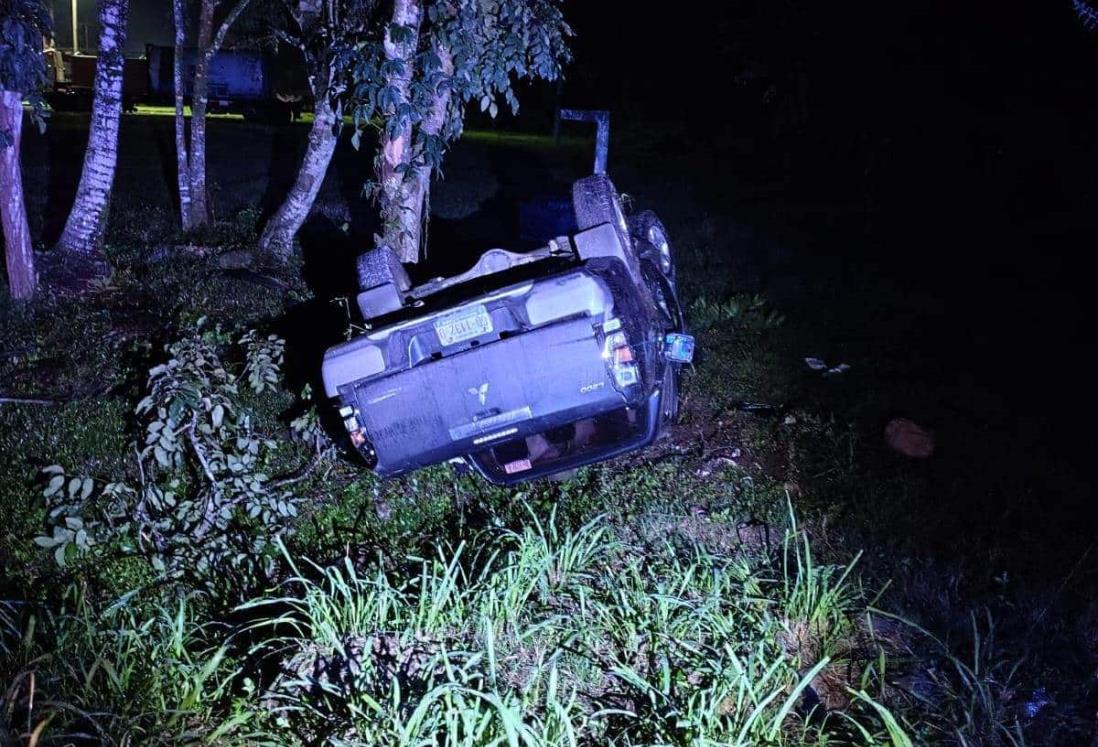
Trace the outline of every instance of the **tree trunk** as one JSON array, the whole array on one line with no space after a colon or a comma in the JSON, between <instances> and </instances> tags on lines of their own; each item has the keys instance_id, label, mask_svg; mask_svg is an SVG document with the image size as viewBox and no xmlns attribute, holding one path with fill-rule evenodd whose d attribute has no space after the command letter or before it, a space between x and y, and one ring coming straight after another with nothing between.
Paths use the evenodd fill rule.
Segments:
<instances>
[{"instance_id":1,"label":"tree trunk","mask_svg":"<svg viewBox=\"0 0 1098 747\"><path fill-rule=\"evenodd\" d=\"M86 257L100 254L107 221L109 202L117 160L118 135L122 105L123 52L126 35L128 0L100 0L100 32L91 123L81 178L74 203L58 245L58 249Z\"/></svg>"},{"instance_id":2,"label":"tree trunk","mask_svg":"<svg viewBox=\"0 0 1098 747\"><path fill-rule=\"evenodd\" d=\"M421 238L420 233L425 228L425 217L424 212L428 203L432 170L430 164L421 162L415 166L414 180L407 191L408 202L404 208L405 213L414 221L417 228L416 241L417 246L422 244L424 257L427 250L425 237ZM437 87L428 112L420 124L420 134L428 138L438 138L447 122L451 97L449 84ZM448 48L441 44L434 44L434 50L441 63L441 72L447 76L452 76L454 71L452 54Z\"/></svg>"},{"instance_id":3,"label":"tree trunk","mask_svg":"<svg viewBox=\"0 0 1098 747\"><path fill-rule=\"evenodd\" d=\"M184 85L183 54L186 42L186 23L185 0L173 0L174 44L173 69L173 85L175 104L175 136L177 171L177 182L179 198L181 224L185 231L191 227L190 166L186 133L186 124L184 106L185 94Z\"/></svg>"},{"instance_id":4,"label":"tree trunk","mask_svg":"<svg viewBox=\"0 0 1098 747\"><path fill-rule=\"evenodd\" d=\"M326 93L322 91L316 98L314 121L310 131L306 152L294 183L284 202L267 222L259 240L259 250L262 255L284 259L291 253L293 239L309 214L324 179L338 140L338 133L342 117L342 108L339 104L333 109Z\"/></svg>"},{"instance_id":5,"label":"tree trunk","mask_svg":"<svg viewBox=\"0 0 1098 747\"><path fill-rule=\"evenodd\" d=\"M208 100L208 74L212 57L211 48L215 0L202 0L199 21L197 55L192 86L191 121L189 154L189 194L190 198L189 225L184 224L184 230L191 230L207 225L209 217L206 183L206 112Z\"/></svg>"},{"instance_id":6,"label":"tree trunk","mask_svg":"<svg viewBox=\"0 0 1098 747\"><path fill-rule=\"evenodd\" d=\"M197 54L192 90L191 121L189 150L186 154L189 168L187 189L190 202L188 212L189 223L184 221L184 229L189 230L205 226L209 221L209 204L206 179L206 115L208 102L209 74L213 59L220 49L231 26L249 4L250 0L238 0L218 27L215 35L213 29L213 19L218 4L217 0L202 0L199 20Z\"/></svg>"},{"instance_id":7,"label":"tree trunk","mask_svg":"<svg viewBox=\"0 0 1098 747\"><path fill-rule=\"evenodd\" d=\"M414 174L409 173L412 157L412 126L410 121L394 125L394 111L385 111L386 127L382 135L382 148L378 166L379 203L382 231L381 242L395 251L402 262L418 262L423 197ZM399 102L406 102L409 96L422 14L420 0L395 0L391 25L407 27L411 32L408 39L399 43L392 39L389 28L385 31L384 48L386 60L402 62L402 72L390 76L388 83L396 92Z\"/></svg>"},{"instance_id":8,"label":"tree trunk","mask_svg":"<svg viewBox=\"0 0 1098 747\"><path fill-rule=\"evenodd\" d=\"M27 300L32 298L36 289L37 279L24 200L20 161L20 147L23 112L21 94L10 91L0 91L0 133L6 133L9 144L0 150L0 216L5 242L5 253L10 296L16 299Z\"/></svg>"}]
</instances>

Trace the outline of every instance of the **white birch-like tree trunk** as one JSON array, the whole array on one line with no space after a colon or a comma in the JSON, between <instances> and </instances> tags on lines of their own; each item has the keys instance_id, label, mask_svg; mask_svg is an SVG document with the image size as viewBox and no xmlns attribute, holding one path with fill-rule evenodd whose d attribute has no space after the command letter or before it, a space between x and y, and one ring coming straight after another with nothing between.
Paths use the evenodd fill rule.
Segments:
<instances>
[{"instance_id":1,"label":"white birch-like tree trunk","mask_svg":"<svg viewBox=\"0 0 1098 747\"><path fill-rule=\"evenodd\" d=\"M379 208L382 225L382 243L394 250L402 262L417 262L419 258L420 233L422 213L422 194L417 198L419 180L407 172L412 159L413 131L411 123L407 122L397 127L387 127L382 136L381 153L378 162ZM408 101L414 69L414 59L419 40L422 9L420 0L395 0L391 25L402 26L411 32L404 41L395 41L387 27L383 44L386 60L402 62L402 71L389 77L388 84L395 89L400 101ZM384 112L386 118L392 117L394 112Z\"/></svg>"},{"instance_id":2,"label":"white birch-like tree trunk","mask_svg":"<svg viewBox=\"0 0 1098 747\"><path fill-rule=\"evenodd\" d=\"M0 224L3 230L7 275L10 295L17 300L30 300L36 291L37 280L24 199L20 160L20 148L23 117L22 94L10 91L0 91L0 131L7 135L8 145L0 149Z\"/></svg>"},{"instance_id":3,"label":"white birch-like tree trunk","mask_svg":"<svg viewBox=\"0 0 1098 747\"><path fill-rule=\"evenodd\" d=\"M259 239L258 247L261 255L282 259L287 258L292 251L293 239L307 218L322 184L337 144L342 115L342 107L338 102L334 108L325 91L321 90L316 97L314 121L310 130L307 148L296 178L285 200L267 222Z\"/></svg>"},{"instance_id":4,"label":"white birch-like tree trunk","mask_svg":"<svg viewBox=\"0 0 1098 747\"><path fill-rule=\"evenodd\" d=\"M212 55L207 55L212 43L213 19L215 0L202 0L198 30L198 46L192 90L190 133L190 141L188 154L189 166L190 225L184 225L185 229L191 230L206 225L209 220L206 180L206 112L208 101L208 74Z\"/></svg>"},{"instance_id":5,"label":"white birch-like tree trunk","mask_svg":"<svg viewBox=\"0 0 1098 747\"><path fill-rule=\"evenodd\" d=\"M100 253L106 228L111 191L117 163L118 135L122 108L123 54L127 26L128 0L99 0L100 35L90 129L81 178L77 190L75 201L57 247L66 252L89 257Z\"/></svg>"},{"instance_id":6,"label":"white birch-like tree trunk","mask_svg":"<svg viewBox=\"0 0 1098 747\"><path fill-rule=\"evenodd\" d=\"M173 85L175 104L175 134L177 177L181 225L187 231L191 228L190 172L190 160L188 152L185 111L185 94L183 56L186 40L186 17L185 0L172 0L174 32Z\"/></svg>"},{"instance_id":7,"label":"white birch-like tree trunk","mask_svg":"<svg viewBox=\"0 0 1098 747\"><path fill-rule=\"evenodd\" d=\"M190 230L204 226L209 222L210 214L207 186L206 151L206 116L208 103L209 73L213 60L220 49L230 28L247 6L251 0L238 0L214 32L214 17L218 4L217 0L201 0L198 34L198 46L192 92L189 150L186 154L188 161L188 190L189 204L188 212L189 224L184 222L184 228Z\"/></svg>"}]
</instances>

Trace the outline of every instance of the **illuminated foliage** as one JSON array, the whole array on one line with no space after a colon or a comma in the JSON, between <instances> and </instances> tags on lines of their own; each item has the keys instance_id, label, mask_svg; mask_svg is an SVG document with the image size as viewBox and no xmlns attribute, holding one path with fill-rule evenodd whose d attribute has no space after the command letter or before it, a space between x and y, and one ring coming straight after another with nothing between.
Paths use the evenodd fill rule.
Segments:
<instances>
[{"instance_id":1,"label":"illuminated foliage","mask_svg":"<svg viewBox=\"0 0 1098 747\"><path fill-rule=\"evenodd\" d=\"M439 169L448 145L461 134L467 104L473 102L494 118L502 101L515 113L519 106L514 86L521 80L558 78L569 55L566 42L571 33L561 11L559 0L398 0L386 25L376 37L360 44L353 68L354 136L356 147L363 127L378 127L381 143L375 162L376 180L367 184L367 192L379 197L385 242L394 248L404 262L418 259L423 208L432 171Z\"/></svg>"},{"instance_id":2,"label":"illuminated foliage","mask_svg":"<svg viewBox=\"0 0 1098 747\"><path fill-rule=\"evenodd\" d=\"M251 411L241 402L241 381L256 395L277 387L285 344L280 338L249 333L239 341L245 360L238 371L222 360L223 336L219 331L193 335L169 346L170 359L149 372L149 394L137 404L136 413L144 424L143 442L137 447L138 479L97 480L87 476L69 476L56 464L43 470L48 483L44 491L52 524L51 533L35 539L38 545L52 550L59 565L112 541L148 556L157 570L196 573L200 578L225 562L263 562L271 539L280 535L296 515L299 499L267 475L277 443L255 430Z\"/></svg>"},{"instance_id":3,"label":"illuminated foliage","mask_svg":"<svg viewBox=\"0 0 1098 747\"><path fill-rule=\"evenodd\" d=\"M0 0L0 89L17 92L29 96L37 94L46 82L46 72L45 59L42 53L43 39L52 33L52 24L47 6L40 0Z\"/></svg>"}]
</instances>

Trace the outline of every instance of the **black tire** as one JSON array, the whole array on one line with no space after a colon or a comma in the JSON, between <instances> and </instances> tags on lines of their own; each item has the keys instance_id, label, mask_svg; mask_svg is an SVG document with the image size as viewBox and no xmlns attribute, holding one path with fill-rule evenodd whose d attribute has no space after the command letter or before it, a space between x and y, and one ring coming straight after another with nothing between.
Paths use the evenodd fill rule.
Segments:
<instances>
[{"instance_id":1,"label":"black tire","mask_svg":"<svg viewBox=\"0 0 1098 747\"><path fill-rule=\"evenodd\" d=\"M410 279L394 251L388 247L378 247L359 256L356 263L357 275L360 289L364 291L384 285L391 284L401 293L407 292L411 286Z\"/></svg>"},{"instance_id":2,"label":"black tire","mask_svg":"<svg viewBox=\"0 0 1098 747\"><path fill-rule=\"evenodd\" d=\"M676 274L674 260L674 252L665 227L653 211L647 210L628 218L629 229L638 253L643 260L650 258L674 287ZM652 234L653 230L667 242L667 251L665 256L661 251Z\"/></svg>"},{"instance_id":3,"label":"black tire","mask_svg":"<svg viewBox=\"0 0 1098 747\"><path fill-rule=\"evenodd\" d=\"M608 223L615 227L634 278L641 278L639 261L631 237L619 194L608 176L599 174L577 180L572 187L573 207L579 231L584 231Z\"/></svg>"},{"instance_id":4,"label":"black tire","mask_svg":"<svg viewBox=\"0 0 1098 747\"><path fill-rule=\"evenodd\" d=\"M619 195L609 177L602 175L593 175L576 181L572 187L573 206L579 230L583 231L610 222L621 231L628 231Z\"/></svg>"},{"instance_id":5,"label":"black tire","mask_svg":"<svg viewBox=\"0 0 1098 747\"><path fill-rule=\"evenodd\" d=\"M666 277L662 272L657 262L651 258L647 257L641 262L644 272L646 288L660 318L660 323L664 332L680 332L685 331L685 323L672 278Z\"/></svg>"}]
</instances>

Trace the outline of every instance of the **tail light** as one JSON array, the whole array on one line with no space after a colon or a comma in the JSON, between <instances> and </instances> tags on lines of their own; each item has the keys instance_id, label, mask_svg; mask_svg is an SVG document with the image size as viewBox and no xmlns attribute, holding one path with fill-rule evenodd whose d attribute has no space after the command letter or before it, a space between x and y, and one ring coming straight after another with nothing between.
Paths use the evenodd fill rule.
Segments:
<instances>
[{"instance_id":1,"label":"tail light","mask_svg":"<svg viewBox=\"0 0 1098 747\"><path fill-rule=\"evenodd\" d=\"M344 426L348 433L352 444L359 453L367 462L371 468L376 464L376 452L367 437L358 418L358 410L351 406L344 406L339 410Z\"/></svg>"},{"instance_id":2,"label":"tail light","mask_svg":"<svg viewBox=\"0 0 1098 747\"><path fill-rule=\"evenodd\" d=\"M605 325L604 329L613 329L605 337L602 355L614 380L615 388L622 390L640 382L639 367L633 350L624 331L620 329L620 320L612 320Z\"/></svg>"}]
</instances>

